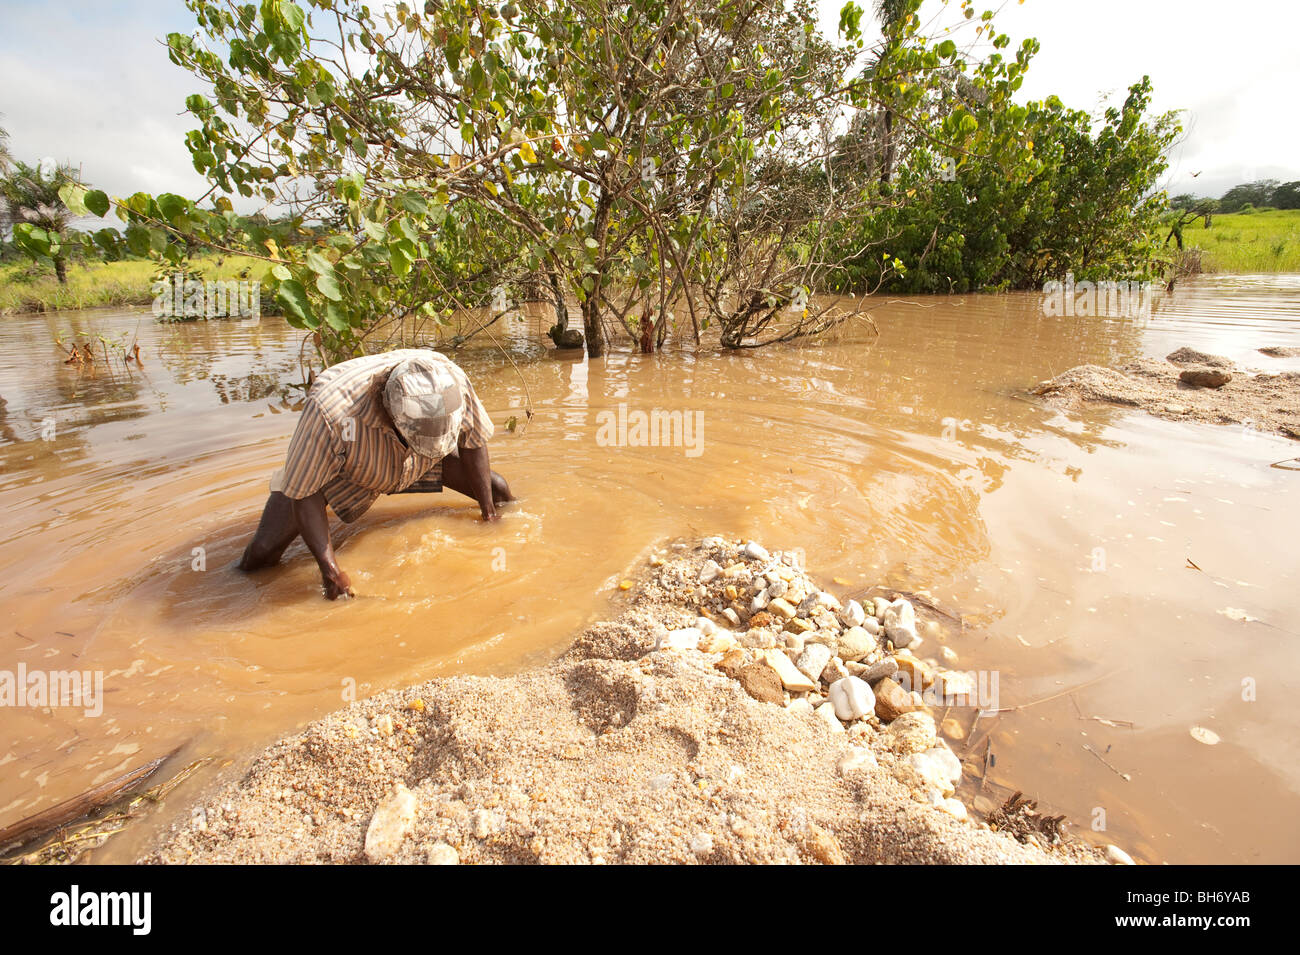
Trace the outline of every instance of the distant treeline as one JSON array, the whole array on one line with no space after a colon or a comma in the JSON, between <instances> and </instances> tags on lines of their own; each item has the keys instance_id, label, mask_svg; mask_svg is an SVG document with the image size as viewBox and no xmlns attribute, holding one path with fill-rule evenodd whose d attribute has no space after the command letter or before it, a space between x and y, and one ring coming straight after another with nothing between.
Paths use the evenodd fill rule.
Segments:
<instances>
[{"instance_id":1,"label":"distant treeline","mask_svg":"<svg viewBox=\"0 0 1300 955\"><path fill-rule=\"evenodd\" d=\"M1247 209L1300 209L1300 180L1284 183L1271 178L1237 185L1226 191L1221 198L1198 197L1189 193L1177 195L1170 200L1171 207L1180 210L1206 207L1209 211L1228 214L1240 212Z\"/></svg>"}]
</instances>

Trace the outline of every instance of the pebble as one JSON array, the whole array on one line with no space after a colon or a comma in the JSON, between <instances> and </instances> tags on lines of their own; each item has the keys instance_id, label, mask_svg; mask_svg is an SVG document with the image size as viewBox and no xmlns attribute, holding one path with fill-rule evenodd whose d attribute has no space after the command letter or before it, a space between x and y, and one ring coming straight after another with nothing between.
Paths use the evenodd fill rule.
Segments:
<instances>
[{"instance_id":1,"label":"pebble","mask_svg":"<svg viewBox=\"0 0 1300 955\"><path fill-rule=\"evenodd\" d=\"M771 668L780 679L785 689L795 692L813 691L818 689L818 684L800 671L789 659L785 654L773 649L758 650L758 662Z\"/></svg>"},{"instance_id":2,"label":"pebble","mask_svg":"<svg viewBox=\"0 0 1300 955\"><path fill-rule=\"evenodd\" d=\"M708 583L714 580L721 574L722 570L715 560L711 559L706 561L701 569L699 579L700 583Z\"/></svg>"},{"instance_id":3,"label":"pebble","mask_svg":"<svg viewBox=\"0 0 1300 955\"><path fill-rule=\"evenodd\" d=\"M886 598L878 596L872 599L873 607L873 616L882 621L886 612L892 603Z\"/></svg>"},{"instance_id":4,"label":"pebble","mask_svg":"<svg viewBox=\"0 0 1300 955\"><path fill-rule=\"evenodd\" d=\"M795 651L797 660L798 655L802 653L806 644L805 638L803 634L786 631L784 635L784 644L787 649Z\"/></svg>"},{"instance_id":5,"label":"pebble","mask_svg":"<svg viewBox=\"0 0 1300 955\"><path fill-rule=\"evenodd\" d=\"M887 677L876 682L873 688L875 696L875 713L882 720L890 723L912 709L909 694L898 684L891 679Z\"/></svg>"},{"instance_id":6,"label":"pebble","mask_svg":"<svg viewBox=\"0 0 1300 955\"><path fill-rule=\"evenodd\" d=\"M797 615L797 610L792 604L782 597L777 597L769 602L767 610L774 615L786 620L794 619Z\"/></svg>"},{"instance_id":7,"label":"pebble","mask_svg":"<svg viewBox=\"0 0 1300 955\"><path fill-rule=\"evenodd\" d=\"M815 708L814 713L817 717L821 718L833 732L844 733L844 728L837 715L834 705L830 702L825 702Z\"/></svg>"},{"instance_id":8,"label":"pebble","mask_svg":"<svg viewBox=\"0 0 1300 955\"><path fill-rule=\"evenodd\" d=\"M883 626L878 619L873 616L867 616L863 622L863 627L873 636L878 638L883 633Z\"/></svg>"},{"instance_id":9,"label":"pebble","mask_svg":"<svg viewBox=\"0 0 1300 955\"><path fill-rule=\"evenodd\" d=\"M928 713L917 711L902 714L890 724L887 735L891 749L904 755L922 752L936 746L937 736L934 719Z\"/></svg>"},{"instance_id":10,"label":"pebble","mask_svg":"<svg viewBox=\"0 0 1300 955\"><path fill-rule=\"evenodd\" d=\"M883 622L886 634L897 648L906 648L917 642L915 611L910 603L904 598L900 598L889 606L883 618Z\"/></svg>"},{"instance_id":11,"label":"pebble","mask_svg":"<svg viewBox=\"0 0 1300 955\"><path fill-rule=\"evenodd\" d=\"M847 661L859 661L877 647L876 639L861 626L852 626L843 633L838 639L836 648L838 656Z\"/></svg>"},{"instance_id":12,"label":"pebble","mask_svg":"<svg viewBox=\"0 0 1300 955\"><path fill-rule=\"evenodd\" d=\"M870 750L863 747L853 747L837 761L837 770L841 776L847 776L854 772L875 768L879 765L874 753Z\"/></svg>"},{"instance_id":13,"label":"pebble","mask_svg":"<svg viewBox=\"0 0 1300 955\"><path fill-rule=\"evenodd\" d=\"M968 814L965 805L955 798L945 798L938 805L939 809L957 819L962 820L966 819Z\"/></svg>"},{"instance_id":14,"label":"pebble","mask_svg":"<svg viewBox=\"0 0 1300 955\"><path fill-rule=\"evenodd\" d=\"M1136 865L1136 862L1123 850L1112 844L1106 846L1106 858L1111 864L1118 865Z\"/></svg>"},{"instance_id":15,"label":"pebble","mask_svg":"<svg viewBox=\"0 0 1300 955\"><path fill-rule=\"evenodd\" d=\"M768 551L756 542L750 541L744 547L742 553L747 559L759 561L765 563L770 562L770 556Z\"/></svg>"},{"instance_id":16,"label":"pebble","mask_svg":"<svg viewBox=\"0 0 1300 955\"><path fill-rule=\"evenodd\" d=\"M821 682L830 685L840 680L851 676L844 663L839 657L833 656L823 669L820 675Z\"/></svg>"},{"instance_id":17,"label":"pebble","mask_svg":"<svg viewBox=\"0 0 1300 955\"><path fill-rule=\"evenodd\" d=\"M428 850L426 863L430 865L458 865L460 860L457 850L445 842L438 842Z\"/></svg>"},{"instance_id":18,"label":"pebble","mask_svg":"<svg viewBox=\"0 0 1300 955\"><path fill-rule=\"evenodd\" d=\"M865 718L874 712L875 698L870 685L858 678L850 676L831 684L829 691L829 699L834 708L835 715L840 719L846 721Z\"/></svg>"},{"instance_id":19,"label":"pebble","mask_svg":"<svg viewBox=\"0 0 1300 955\"><path fill-rule=\"evenodd\" d=\"M716 623L707 617L701 616L697 616L693 626L703 634L708 635L715 635L720 633L720 628L717 627Z\"/></svg>"},{"instance_id":20,"label":"pebble","mask_svg":"<svg viewBox=\"0 0 1300 955\"><path fill-rule=\"evenodd\" d=\"M733 627L738 627L741 621L738 612L729 606L720 613Z\"/></svg>"},{"instance_id":21,"label":"pebble","mask_svg":"<svg viewBox=\"0 0 1300 955\"><path fill-rule=\"evenodd\" d=\"M789 588L788 584L785 580L778 577L770 582L767 589L770 598L779 598L786 594Z\"/></svg>"},{"instance_id":22,"label":"pebble","mask_svg":"<svg viewBox=\"0 0 1300 955\"><path fill-rule=\"evenodd\" d=\"M798 633L805 634L809 633L814 630L813 624L808 621L801 618L797 618L787 621L786 626L787 629Z\"/></svg>"},{"instance_id":23,"label":"pebble","mask_svg":"<svg viewBox=\"0 0 1300 955\"><path fill-rule=\"evenodd\" d=\"M809 714L813 713L813 707L810 701L806 698L799 697L790 700L786 705L786 709L793 713L805 713Z\"/></svg>"},{"instance_id":24,"label":"pebble","mask_svg":"<svg viewBox=\"0 0 1300 955\"><path fill-rule=\"evenodd\" d=\"M899 669L898 663L893 656L888 656L866 667L862 673L856 674L862 679L870 684L874 684L881 679L892 677Z\"/></svg>"},{"instance_id":25,"label":"pebble","mask_svg":"<svg viewBox=\"0 0 1300 955\"><path fill-rule=\"evenodd\" d=\"M394 722L392 716L387 714L383 714L375 719L375 727L379 734L385 736L392 736L394 731Z\"/></svg>"},{"instance_id":26,"label":"pebble","mask_svg":"<svg viewBox=\"0 0 1300 955\"><path fill-rule=\"evenodd\" d=\"M712 835L708 833L697 833L690 838L689 847L692 853L698 856L706 856L712 853L714 844Z\"/></svg>"},{"instance_id":27,"label":"pebble","mask_svg":"<svg viewBox=\"0 0 1300 955\"><path fill-rule=\"evenodd\" d=\"M378 805L366 831L364 849L367 859L372 862L382 861L392 856L400 846L415 822L418 810L418 802L414 794L403 784L399 782L392 793Z\"/></svg>"},{"instance_id":28,"label":"pebble","mask_svg":"<svg viewBox=\"0 0 1300 955\"><path fill-rule=\"evenodd\" d=\"M1179 376L1179 380L1197 387L1219 388L1228 383L1232 380L1232 375L1228 372L1216 369L1184 369Z\"/></svg>"},{"instance_id":29,"label":"pebble","mask_svg":"<svg viewBox=\"0 0 1300 955\"><path fill-rule=\"evenodd\" d=\"M762 590L751 598L750 607L751 614L757 613L767 608L770 599L766 590Z\"/></svg>"},{"instance_id":30,"label":"pebble","mask_svg":"<svg viewBox=\"0 0 1300 955\"><path fill-rule=\"evenodd\" d=\"M935 675L932 669L920 660L908 654L899 654L894 657L897 667L896 682L906 690L924 690L935 683Z\"/></svg>"},{"instance_id":31,"label":"pebble","mask_svg":"<svg viewBox=\"0 0 1300 955\"><path fill-rule=\"evenodd\" d=\"M832 652L830 648L823 645L814 643L806 647L796 663L797 669L812 680L819 680L822 672L832 657Z\"/></svg>"},{"instance_id":32,"label":"pebble","mask_svg":"<svg viewBox=\"0 0 1300 955\"><path fill-rule=\"evenodd\" d=\"M861 604L856 600L849 600L842 609L839 615L841 622L848 628L861 627L866 618L866 614Z\"/></svg>"},{"instance_id":33,"label":"pebble","mask_svg":"<svg viewBox=\"0 0 1300 955\"><path fill-rule=\"evenodd\" d=\"M668 649L689 650L698 649L704 634L695 627L690 627L661 633L656 640L656 650Z\"/></svg>"},{"instance_id":34,"label":"pebble","mask_svg":"<svg viewBox=\"0 0 1300 955\"><path fill-rule=\"evenodd\" d=\"M951 795L955 790L955 783L961 778L961 764L946 746L941 744L924 751L909 754L906 760L898 765L897 774L906 779L909 774L914 778L907 780L926 789L935 789L944 797Z\"/></svg>"},{"instance_id":35,"label":"pebble","mask_svg":"<svg viewBox=\"0 0 1300 955\"><path fill-rule=\"evenodd\" d=\"M474 836L480 839L486 839L502 828L503 822L502 818L498 813L484 809L478 809L471 815L471 825Z\"/></svg>"}]
</instances>

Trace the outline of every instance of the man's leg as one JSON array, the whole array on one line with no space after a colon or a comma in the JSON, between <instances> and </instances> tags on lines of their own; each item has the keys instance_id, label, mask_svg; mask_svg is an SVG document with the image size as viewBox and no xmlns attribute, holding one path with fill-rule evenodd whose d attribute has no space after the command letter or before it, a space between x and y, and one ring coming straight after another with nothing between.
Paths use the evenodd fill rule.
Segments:
<instances>
[{"instance_id":1,"label":"man's leg","mask_svg":"<svg viewBox=\"0 0 1300 955\"><path fill-rule=\"evenodd\" d=\"M242 571L253 571L278 563L285 550L299 535L299 527L294 517L291 500L280 491L270 493L254 537L244 552L238 566Z\"/></svg>"}]
</instances>

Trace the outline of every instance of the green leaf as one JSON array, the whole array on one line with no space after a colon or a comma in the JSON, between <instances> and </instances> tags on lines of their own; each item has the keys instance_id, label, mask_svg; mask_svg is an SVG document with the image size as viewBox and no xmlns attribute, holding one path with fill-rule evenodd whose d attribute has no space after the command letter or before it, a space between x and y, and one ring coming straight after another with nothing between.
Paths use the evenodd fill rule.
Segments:
<instances>
[{"instance_id":1,"label":"green leaf","mask_svg":"<svg viewBox=\"0 0 1300 955\"><path fill-rule=\"evenodd\" d=\"M276 292L277 301L281 304L290 323L298 327L315 328L320 324L314 314L306 291L302 284L294 279L282 280Z\"/></svg>"},{"instance_id":2,"label":"green leaf","mask_svg":"<svg viewBox=\"0 0 1300 955\"><path fill-rule=\"evenodd\" d=\"M315 285L324 297L334 302L342 301L342 295L339 288L337 276L332 269L327 273L318 275Z\"/></svg>"}]
</instances>

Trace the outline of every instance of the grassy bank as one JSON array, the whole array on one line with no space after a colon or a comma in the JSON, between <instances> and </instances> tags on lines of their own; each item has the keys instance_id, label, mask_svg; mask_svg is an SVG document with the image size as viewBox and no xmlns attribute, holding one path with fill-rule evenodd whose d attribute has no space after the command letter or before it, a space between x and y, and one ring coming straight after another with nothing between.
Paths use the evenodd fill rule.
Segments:
<instances>
[{"instance_id":1,"label":"grassy bank","mask_svg":"<svg viewBox=\"0 0 1300 955\"><path fill-rule=\"evenodd\" d=\"M141 260L106 262L69 263L67 285L58 284L52 269L42 268L25 261L0 265L0 315L6 314L101 307L148 306L153 302L152 279L155 267L152 262ZM261 277L264 263L245 257L195 257L192 267L201 272L205 280L236 279L246 267L251 277Z\"/></svg>"},{"instance_id":2,"label":"grassy bank","mask_svg":"<svg viewBox=\"0 0 1300 955\"><path fill-rule=\"evenodd\" d=\"M1212 228L1204 229L1199 222L1187 228L1184 237L1187 248L1200 248L1202 271L1216 273L1251 273L1300 272L1300 210L1274 210L1213 216Z\"/></svg>"}]
</instances>

